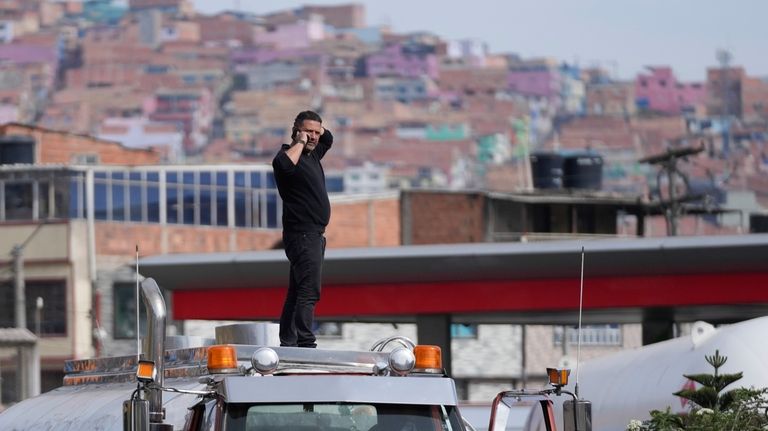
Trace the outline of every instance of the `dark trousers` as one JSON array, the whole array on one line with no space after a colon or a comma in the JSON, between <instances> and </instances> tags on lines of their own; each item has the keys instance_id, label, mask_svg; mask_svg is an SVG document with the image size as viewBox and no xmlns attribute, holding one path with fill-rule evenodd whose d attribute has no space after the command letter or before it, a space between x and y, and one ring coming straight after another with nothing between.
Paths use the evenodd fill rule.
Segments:
<instances>
[{"instance_id":1,"label":"dark trousers","mask_svg":"<svg viewBox=\"0 0 768 431\"><path fill-rule=\"evenodd\" d=\"M283 232L283 241L286 255L290 263L290 274L289 285L280 320L280 329L279 333L281 346L316 347L316 339L312 330L315 306L320 298L322 269L326 240L321 232Z\"/></svg>"}]
</instances>

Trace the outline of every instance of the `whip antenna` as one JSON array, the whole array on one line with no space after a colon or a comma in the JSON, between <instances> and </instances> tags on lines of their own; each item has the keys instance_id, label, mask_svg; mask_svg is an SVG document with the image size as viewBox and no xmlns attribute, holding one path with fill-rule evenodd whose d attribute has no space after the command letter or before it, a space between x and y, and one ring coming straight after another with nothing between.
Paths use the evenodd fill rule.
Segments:
<instances>
[{"instance_id":1,"label":"whip antenna","mask_svg":"<svg viewBox=\"0 0 768 431\"><path fill-rule=\"evenodd\" d=\"M137 358L140 359L141 355L140 337L139 312L139 251L139 247L136 243L136 262L135 260L136 268L136 289L135 300L136 332Z\"/></svg>"},{"instance_id":2,"label":"whip antenna","mask_svg":"<svg viewBox=\"0 0 768 431\"><path fill-rule=\"evenodd\" d=\"M581 251L581 259L580 282L579 307L578 324L577 334L578 336L577 347L576 370L576 375L574 391L577 399L578 397L578 390L580 358L580 351L582 339L582 321L583 299L584 273L584 259L585 253L583 245Z\"/></svg>"}]
</instances>

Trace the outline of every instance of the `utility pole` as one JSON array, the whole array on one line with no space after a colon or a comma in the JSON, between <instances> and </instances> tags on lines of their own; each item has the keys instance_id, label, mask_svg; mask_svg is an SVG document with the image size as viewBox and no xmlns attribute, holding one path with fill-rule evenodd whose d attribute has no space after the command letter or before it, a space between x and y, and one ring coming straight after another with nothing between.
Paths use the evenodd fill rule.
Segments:
<instances>
[{"instance_id":1,"label":"utility pole","mask_svg":"<svg viewBox=\"0 0 768 431\"><path fill-rule=\"evenodd\" d=\"M15 245L12 249L11 253L13 262L13 268L15 299L15 327L21 329L26 329L26 309L23 252L23 245ZM26 355L24 355L21 348L18 348L17 356L16 377L16 386L17 400L21 401L30 396L30 391L26 361Z\"/></svg>"},{"instance_id":2,"label":"utility pole","mask_svg":"<svg viewBox=\"0 0 768 431\"><path fill-rule=\"evenodd\" d=\"M730 63L732 59L732 54L727 49L721 49L716 52L716 57L720 65L721 97L722 106L720 112L723 131L722 136L723 141L722 154L724 158L728 158L730 150L731 130L731 105L730 72Z\"/></svg>"},{"instance_id":3,"label":"utility pole","mask_svg":"<svg viewBox=\"0 0 768 431\"><path fill-rule=\"evenodd\" d=\"M704 151L704 145L697 147L682 147L673 149L669 149L664 153L647 157L639 160L642 163L655 164L660 165L660 169L657 175L657 183L656 188L659 198L659 202L664 212L667 228L668 236L677 236L677 221L682 212L684 202L693 201L702 197L699 195L690 195L690 186L688 176L678 168L677 164L680 159L690 155L694 155ZM667 176L667 201L663 199L661 190L662 184L662 176ZM680 178L685 185L685 195L678 197L676 186Z\"/></svg>"},{"instance_id":4,"label":"utility pole","mask_svg":"<svg viewBox=\"0 0 768 431\"><path fill-rule=\"evenodd\" d=\"M14 290L15 327L27 331L26 303L24 264L24 249L46 223L46 220L42 220L21 244L14 245L11 252L13 268ZM18 401L40 394L40 364L36 341L32 353L19 349L17 356L16 381L16 388Z\"/></svg>"},{"instance_id":5,"label":"utility pole","mask_svg":"<svg viewBox=\"0 0 768 431\"><path fill-rule=\"evenodd\" d=\"M23 245L15 245L12 250L11 253L13 260L14 286L15 298L15 328L26 328L26 310L25 287L24 275L23 252Z\"/></svg>"}]
</instances>

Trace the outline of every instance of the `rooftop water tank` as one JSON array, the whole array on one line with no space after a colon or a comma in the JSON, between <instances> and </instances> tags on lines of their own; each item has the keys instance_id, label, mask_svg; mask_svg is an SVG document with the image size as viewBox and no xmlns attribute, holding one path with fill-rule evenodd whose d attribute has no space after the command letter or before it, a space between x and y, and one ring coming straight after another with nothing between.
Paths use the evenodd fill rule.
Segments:
<instances>
[{"instance_id":1,"label":"rooftop water tank","mask_svg":"<svg viewBox=\"0 0 768 431\"><path fill-rule=\"evenodd\" d=\"M563 157L555 153L545 153L533 153L530 157L533 186L537 189L560 189L563 185Z\"/></svg>"},{"instance_id":2,"label":"rooftop water tank","mask_svg":"<svg viewBox=\"0 0 768 431\"><path fill-rule=\"evenodd\" d=\"M585 189L598 190L602 188L602 180L603 158L599 154L591 153L578 153L564 156L563 167L563 187L571 189Z\"/></svg>"}]
</instances>

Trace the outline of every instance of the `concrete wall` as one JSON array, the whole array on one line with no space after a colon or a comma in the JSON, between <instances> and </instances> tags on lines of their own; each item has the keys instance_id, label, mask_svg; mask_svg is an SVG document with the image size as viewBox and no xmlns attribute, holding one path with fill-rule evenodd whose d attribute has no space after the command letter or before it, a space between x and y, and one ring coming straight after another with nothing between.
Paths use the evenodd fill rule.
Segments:
<instances>
[{"instance_id":1,"label":"concrete wall","mask_svg":"<svg viewBox=\"0 0 768 431\"><path fill-rule=\"evenodd\" d=\"M74 351L72 357L77 358L85 358L94 356L92 337L93 325L91 317L91 311L93 307L91 268L89 260L89 249L87 238L87 223L83 220L74 220L69 222L69 245L70 279L69 288L71 292L73 307L69 309L69 319L72 323L70 327L70 332L74 337Z\"/></svg>"},{"instance_id":2,"label":"concrete wall","mask_svg":"<svg viewBox=\"0 0 768 431\"><path fill-rule=\"evenodd\" d=\"M73 242L73 230L79 230L82 226L71 226L65 223L44 224L33 236L37 223L31 224L10 224L0 225L0 250L4 256L0 264L4 268L10 269L12 262L9 255L13 246L29 240L23 252L24 264L24 277L26 281L39 280L43 281L54 280L62 280L66 289L66 335L44 336L39 345L41 357L57 358L86 357L92 354L90 347L90 322L87 316L91 306L87 273L76 268L86 264L84 241ZM9 270L0 274L3 279L13 283L13 272ZM27 302L35 300L27 297Z\"/></svg>"}]
</instances>

